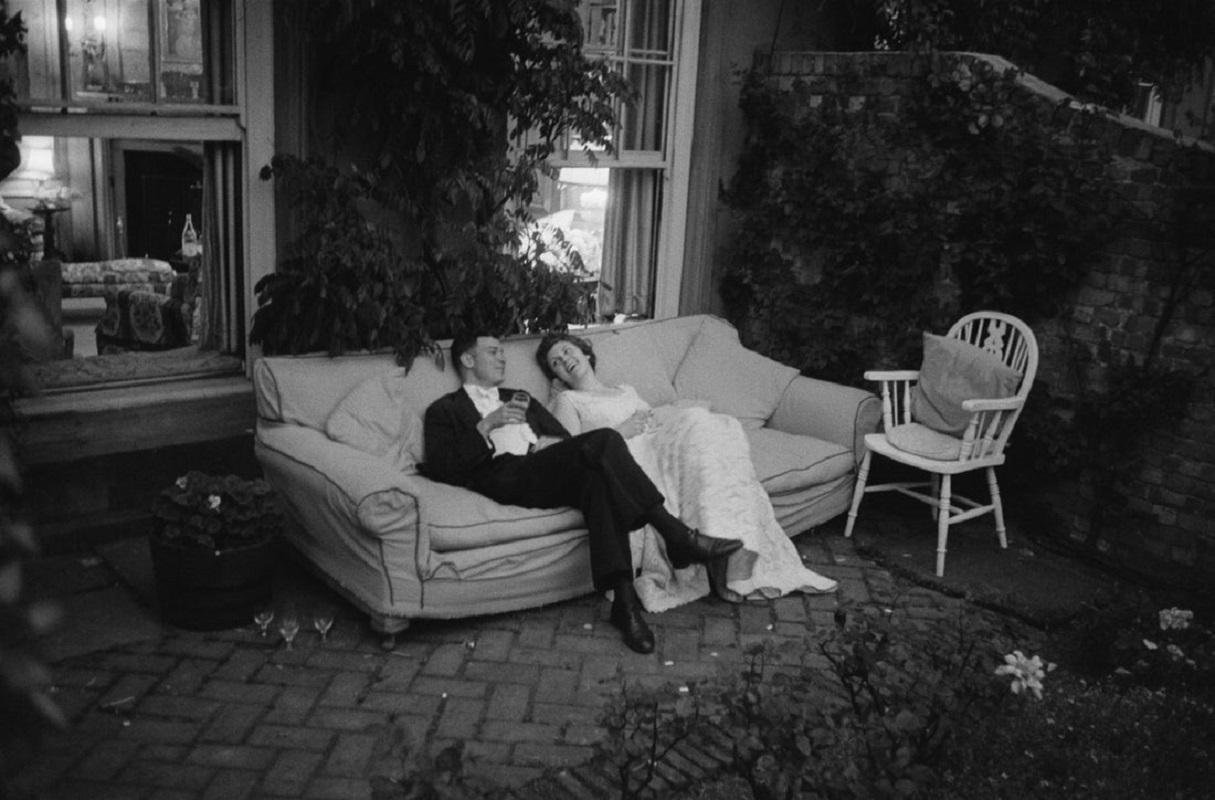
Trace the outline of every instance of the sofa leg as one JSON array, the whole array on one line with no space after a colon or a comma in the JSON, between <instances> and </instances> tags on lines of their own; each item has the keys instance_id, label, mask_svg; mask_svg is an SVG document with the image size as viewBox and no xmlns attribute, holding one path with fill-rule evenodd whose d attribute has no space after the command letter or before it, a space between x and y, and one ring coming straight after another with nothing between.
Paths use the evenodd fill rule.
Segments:
<instances>
[{"instance_id":1,"label":"sofa leg","mask_svg":"<svg viewBox=\"0 0 1215 800\"><path fill-rule=\"evenodd\" d=\"M396 646L398 634L408 629L411 621L407 618L382 616L373 614L370 619L370 624L373 631L382 634L380 645L384 651L392 651Z\"/></svg>"}]
</instances>

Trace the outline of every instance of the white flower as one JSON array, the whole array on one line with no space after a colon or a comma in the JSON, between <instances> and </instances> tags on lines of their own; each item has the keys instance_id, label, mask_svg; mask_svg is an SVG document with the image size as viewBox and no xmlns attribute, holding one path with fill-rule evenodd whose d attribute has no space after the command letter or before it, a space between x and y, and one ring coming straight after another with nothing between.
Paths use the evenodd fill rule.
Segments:
<instances>
[{"instance_id":1,"label":"white flower","mask_svg":"<svg viewBox=\"0 0 1215 800\"><path fill-rule=\"evenodd\" d=\"M1158 649L1158 645L1155 643L1147 639L1143 639L1143 644L1146 649L1153 651Z\"/></svg>"},{"instance_id":2,"label":"white flower","mask_svg":"<svg viewBox=\"0 0 1215 800\"><path fill-rule=\"evenodd\" d=\"M1043 686L1042 681L1046 672L1055 670L1055 663L1044 663L1039 656L1035 655L1031 658L1026 658L1022 652L1018 650L1003 657L1006 663L996 668L995 675L1012 675L1013 679L1010 687L1013 694L1020 694L1023 690L1028 689L1033 693L1037 699L1041 699Z\"/></svg>"},{"instance_id":3,"label":"white flower","mask_svg":"<svg viewBox=\"0 0 1215 800\"><path fill-rule=\"evenodd\" d=\"M215 494L208 495L207 501L208 509L212 511L218 511L221 505L221 499L219 495Z\"/></svg>"},{"instance_id":4,"label":"white flower","mask_svg":"<svg viewBox=\"0 0 1215 800\"><path fill-rule=\"evenodd\" d=\"M188 486L188 480L186 476L182 475L176 479L175 484L178 489L185 490Z\"/></svg>"},{"instance_id":5,"label":"white flower","mask_svg":"<svg viewBox=\"0 0 1215 800\"><path fill-rule=\"evenodd\" d=\"M1175 644L1169 644L1166 649L1171 658L1178 661L1184 657L1183 651Z\"/></svg>"},{"instance_id":6,"label":"white flower","mask_svg":"<svg viewBox=\"0 0 1215 800\"><path fill-rule=\"evenodd\" d=\"M1159 623L1161 631L1166 631L1171 629L1184 630L1188 628L1194 616L1193 611L1173 607L1159 611Z\"/></svg>"}]
</instances>

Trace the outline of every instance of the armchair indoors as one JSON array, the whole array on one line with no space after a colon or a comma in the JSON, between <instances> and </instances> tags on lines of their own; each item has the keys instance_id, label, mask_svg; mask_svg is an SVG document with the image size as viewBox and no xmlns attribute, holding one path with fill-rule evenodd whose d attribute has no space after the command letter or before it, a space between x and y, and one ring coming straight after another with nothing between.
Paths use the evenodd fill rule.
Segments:
<instances>
[{"instance_id":1,"label":"armchair indoors","mask_svg":"<svg viewBox=\"0 0 1215 800\"><path fill-rule=\"evenodd\" d=\"M920 370L867 371L864 378L880 383L884 430L864 436L867 451L860 466L844 535L850 538L863 497L868 492L896 491L932 506L938 529L936 576L943 577L949 526L992 511L1000 547L1007 548L1004 519L995 468L1005 461L1004 450L1034 380L1038 364L1038 346L1032 330L1021 320L999 312L983 311L967 315L956 322L945 337L924 334L924 359ZM873 453L931 474L931 480L903 481L866 486ZM953 493L952 476L984 469L991 499L985 504Z\"/></svg>"}]
</instances>

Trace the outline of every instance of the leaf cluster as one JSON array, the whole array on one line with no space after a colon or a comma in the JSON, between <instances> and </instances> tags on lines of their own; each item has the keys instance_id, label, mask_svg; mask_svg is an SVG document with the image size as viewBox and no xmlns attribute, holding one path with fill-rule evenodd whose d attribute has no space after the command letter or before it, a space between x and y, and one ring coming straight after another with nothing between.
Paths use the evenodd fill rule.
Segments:
<instances>
[{"instance_id":1,"label":"leaf cluster","mask_svg":"<svg viewBox=\"0 0 1215 800\"><path fill-rule=\"evenodd\" d=\"M277 535L284 519L274 492L264 479L247 479L234 475L215 476L191 470L160 492L154 500L152 510L158 524L153 534L168 543L214 551L225 550L263 542Z\"/></svg>"}]
</instances>

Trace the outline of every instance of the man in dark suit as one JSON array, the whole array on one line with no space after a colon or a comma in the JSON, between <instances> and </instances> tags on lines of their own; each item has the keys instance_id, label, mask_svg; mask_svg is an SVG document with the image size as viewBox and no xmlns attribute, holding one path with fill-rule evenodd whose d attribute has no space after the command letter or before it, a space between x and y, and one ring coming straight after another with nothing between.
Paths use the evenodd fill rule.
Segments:
<instances>
[{"instance_id":1,"label":"man in dark suit","mask_svg":"<svg viewBox=\"0 0 1215 800\"><path fill-rule=\"evenodd\" d=\"M671 563L678 568L731 554L742 542L708 537L689 527L665 509L663 496L629 454L623 438L616 430L600 429L573 437L543 406L525 394L499 388L504 379L505 353L499 341L491 335L457 336L450 352L465 385L437 400L426 410L424 474L436 480L469 488L500 503L536 508L571 506L581 510L588 526L592 575L595 589L615 593L610 618L632 650L646 654L654 649L654 637L641 615L641 605L633 587L629 532L650 523L663 537Z\"/></svg>"}]
</instances>

